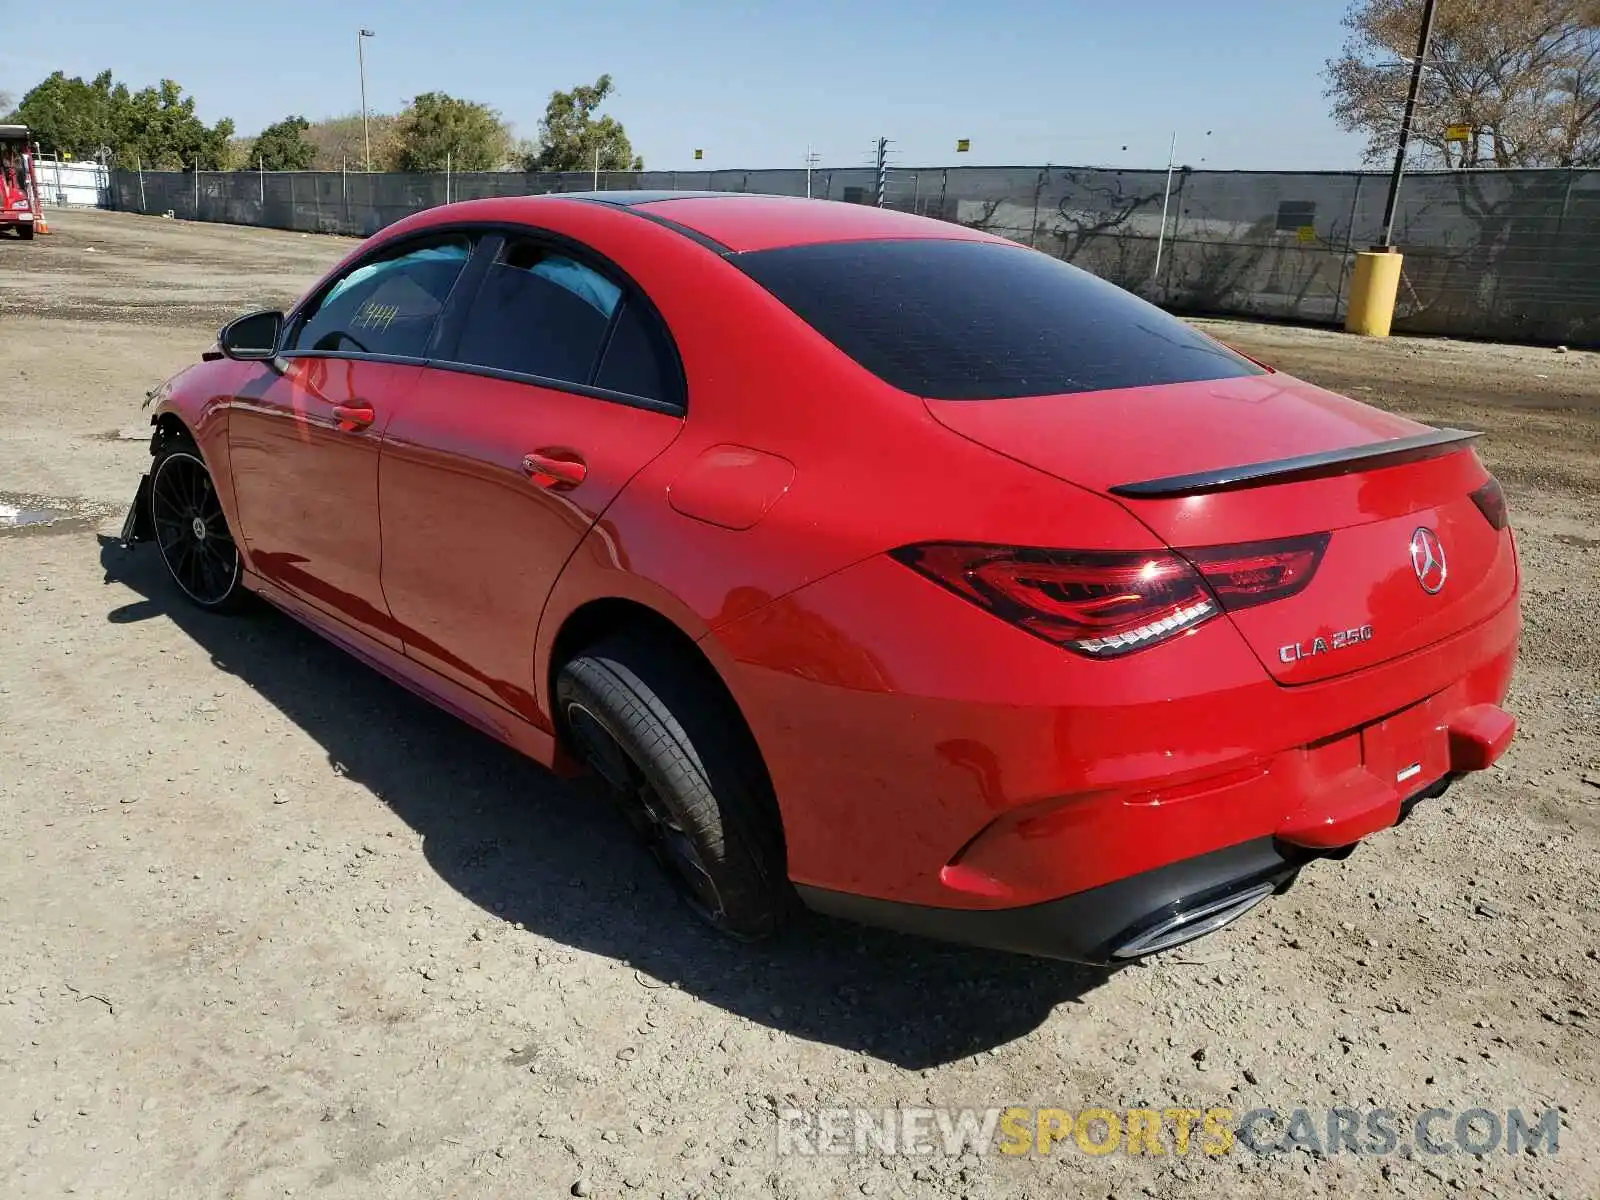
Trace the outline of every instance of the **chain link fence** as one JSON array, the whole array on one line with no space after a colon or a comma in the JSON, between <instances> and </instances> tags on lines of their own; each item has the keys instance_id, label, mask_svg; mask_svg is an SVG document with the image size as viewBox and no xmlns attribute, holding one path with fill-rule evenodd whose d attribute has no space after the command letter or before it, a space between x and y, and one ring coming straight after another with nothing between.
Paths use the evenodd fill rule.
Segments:
<instances>
[{"instance_id":1,"label":"chain link fence","mask_svg":"<svg viewBox=\"0 0 1600 1200\"><path fill-rule=\"evenodd\" d=\"M888 179L886 206L987 230L1080 265L1175 311L1329 323L1343 321L1355 254L1379 240L1388 176L1368 173L1177 171L1168 194L1166 172L1058 167L892 169ZM1600 170L1422 172L1406 176L1394 236L1406 255L1395 326L1397 331L1600 346ZM115 208L186 219L364 236L419 210L457 200L592 190L593 173L162 173L119 170L112 174ZM599 173L598 188L754 192L873 203L875 171L862 169Z\"/></svg>"}]
</instances>

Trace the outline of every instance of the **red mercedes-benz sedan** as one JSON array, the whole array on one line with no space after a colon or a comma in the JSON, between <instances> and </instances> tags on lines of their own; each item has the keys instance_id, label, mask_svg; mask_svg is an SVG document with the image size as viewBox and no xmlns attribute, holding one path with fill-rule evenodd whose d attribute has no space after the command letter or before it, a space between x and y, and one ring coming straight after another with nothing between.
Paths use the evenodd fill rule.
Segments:
<instances>
[{"instance_id":1,"label":"red mercedes-benz sedan","mask_svg":"<svg viewBox=\"0 0 1600 1200\"><path fill-rule=\"evenodd\" d=\"M1504 499L1464 431L1426 427L1271 371L1095 276L984 232L869 207L737 194L605 193L456 203L408 218L362 244L288 314L253 313L226 327L215 350L155 393L153 458L123 536L154 539L178 589L211 610L255 593L466 721L558 770L590 769L603 780L700 916L737 937L768 935L798 906L958 941L1093 962L1135 958L1219 928L1289 883L1308 861L1338 856L1505 751L1515 724L1503 708L1519 639L1518 566Z\"/></svg>"}]
</instances>

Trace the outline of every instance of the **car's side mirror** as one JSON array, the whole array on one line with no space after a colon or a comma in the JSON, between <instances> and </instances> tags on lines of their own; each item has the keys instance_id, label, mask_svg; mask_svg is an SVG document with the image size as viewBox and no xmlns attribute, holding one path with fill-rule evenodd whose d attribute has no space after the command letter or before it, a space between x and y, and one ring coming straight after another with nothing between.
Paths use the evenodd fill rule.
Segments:
<instances>
[{"instance_id":1,"label":"car's side mirror","mask_svg":"<svg viewBox=\"0 0 1600 1200\"><path fill-rule=\"evenodd\" d=\"M222 329L219 335L219 347L228 358L244 361L267 361L276 357L284 323L284 315L277 311L261 311L239 317Z\"/></svg>"}]
</instances>

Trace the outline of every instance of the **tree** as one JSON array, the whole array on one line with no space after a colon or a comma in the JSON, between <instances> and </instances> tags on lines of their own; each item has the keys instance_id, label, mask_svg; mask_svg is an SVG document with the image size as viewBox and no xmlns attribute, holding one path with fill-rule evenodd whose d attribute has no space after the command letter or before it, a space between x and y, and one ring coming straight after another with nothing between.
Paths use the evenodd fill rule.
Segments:
<instances>
[{"instance_id":1,"label":"tree","mask_svg":"<svg viewBox=\"0 0 1600 1200\"><path fill-rule=\"evenodd\" d=\"M78 77L69 78L59 69L24 95L16 114L21 122L27 124L42 148L51 152L79 157L95 157L101 149L115 144L120 116L129 101L126 86L114 83L111 71L102 72L90 82Z\"/></svg>"},{"instance_id":2,"label":"tree","mask_svg":"<svg viewBox=\"0 0 1600 1200\"><path fill-rule=\"evenodd\" d=\"M643 170L643 159L635 155L621 123L611 116L595 118L593 113L614 90L612 77L605 73L591 86L577 86L569 92L553 92L540 125L538 152L527 159L526 169L542 171L573 171L595 169L598 150L598 168L604 170Z\"/></svg>"},{"instance_id":3,"label":"tree","mask_svg":"<svg viewBox=\"0 0 1600 1200\"><path fill-rule=\"evenodd\" d=\"M112 143L120 162L135 161L162 169L224 170L230 165L230 142L234 133L234 123L229 119L220 120L208 129L195 114L195 99L183 94L181 86L173 80L162 80L158 87L146 87L128 98L125 119L119 141Z\"/></svg>"},{"instance_id":4,"label":"tree","mask_svg":"<svg viewBox=\"0 0 1600 1200\"><path fill-rule=\"evenodd\" d=\"M504 166L512 145L511 133L496 111L485 105L458 99L441 92L429 92L416 96L400 115L396 130L397 152L394 165L401 171L444 171L447 166L456 171L488 171Z\"/></svg>"},{"instance_id":5,"label":"tree","mask_svg":"<svg viewBox=\"0 0 1600 1200\"><path fill-rule=\"evenodd\" d=\"M374 170L393 170L398 151L396 140L397 115L384 113L369 113L364 133L362 115L357 113L325 118L312 124L305 132L306 139L315 148L312 169L328 171L364 169L366 134L370 134Z\"/></svg>"},{"instance_id":6,"label":"tree","mask_svg":"<svg viewBox=\"0 0 1600 1200\"><path fill-rule=\"evenodd\" d=\"M234 129L232 121L224 118L208 129L195 114L195 99L184 95L181 86L171 79L133 93L106 70L89 82L57 71L27 93L18 107L17 118L30 126L44 149L81 158L98 157L104 150L126 165L141 161L147 166L179 168L193 167L198 160L203 169L221 169L229 163L228 144Z\"/></svg>"},{"instance_id":7,"label":"tree","mask_svg":"<svg viewBox=\"0 0 1600 1200\"><path fill-rule=\"evenodd\" d=\"M310 169L317 150L304 135L311 125L303 116L292 115L263 129L253 142L246 158L246 165L273 171L302 171Z\"/></svg>"},{"instance_id":8,"label":"tree","mask_svg":"<svg viewBox=\"0 0 1600 1200\"><path fill-rule=\"evenodd\" d=\"M1425 159L1440 165L1463 167L1586 166L1600 164L1600 3L1595 0L1475 0L1471 3L1439 3L1411 140ZM1423 0L1356 0L1343 20L1350 35L1340 54L1328 62L1325 74L1334 117L1343 128L1367 135L1366 159L1378 162L1394 154L1408 80L1408 66L1419 38ZM1465 143L1446 141L1446 125L1468 125L1473 133Z\"/></svg>"}]
</instances>

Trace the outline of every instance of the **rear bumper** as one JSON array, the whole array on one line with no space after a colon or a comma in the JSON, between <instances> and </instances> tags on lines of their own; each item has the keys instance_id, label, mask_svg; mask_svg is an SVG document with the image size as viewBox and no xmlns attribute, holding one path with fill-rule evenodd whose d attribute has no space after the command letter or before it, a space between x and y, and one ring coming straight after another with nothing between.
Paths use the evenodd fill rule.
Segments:
<instances>
[{"instance_id":1,"label":"rear bumper","mask_svg":"<svg viewBox=\"0 0 1600 1200\"><path fill-rule=\"evenodd\" d=\"M1268 677L1235 628L1216 620L1154 651L1109 664L1078 659L1008 626L885 559L874 559L818 582L716 630L728 682L761 747L783 813L790 879L825 912L870 906L873 900L911 908L913 924L936 919L916 909L1013 913L1066 900L1237 846L1265 841L1292 858L1335 851L1395 822L1406 801L1459 772L1483 768L1506 747L1514 725L1498 708L1509 688L1521 628L1516 598L1486 620L1426 648L1339 678L1285 688Z\"/></svg>"},{"instance_id":2,"label":"rear bumper","mask_svg":"<svg viewBox=\"0 0 1600 1200\"><path fill-rule=\"evenodd\" d=\"M1102 964L1139 956L1138 944L1148 933L1161 934L1172 920L1191 926L1186 941L1222 927L1211 918L1221 912L1229 922L1268 896L1287 888L1309 855L1265 837L1143 872L1074 895L1016 908L981 910L915 905L798 885L799 897L808 908L825 915L933 939L1047 958ZM1165 942L1141 953L1167 948L1180 942ZM1183 921L1188 913L1200 914L1195 920Z\"/></svg>"},{"instance_id":3,"label":"rear bumper","mask_svg":"<svg viewBox=\"0 0 1600 1200\"><path fill-rule=\"evenodd\" d=\"M805 906L822 914L933 939L1048 958L1110 965L1172 948L1222 929L1274 894L1288 890L1303 867L1321 857L1342 857L1347 851L1318 851L1266 836L1168 864L1065 897L1016 908L980 910L913 905L801 885L797 889ZM1451 782L1448 776L1402 804L1400 820L1417 801L1441 794Z\"/></svg>"}]
</instances>

